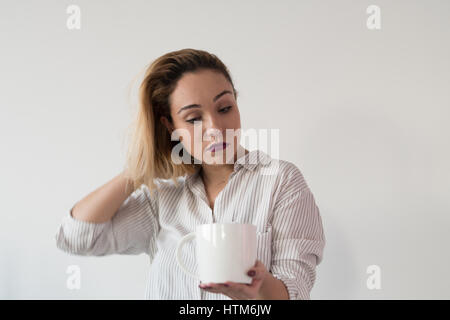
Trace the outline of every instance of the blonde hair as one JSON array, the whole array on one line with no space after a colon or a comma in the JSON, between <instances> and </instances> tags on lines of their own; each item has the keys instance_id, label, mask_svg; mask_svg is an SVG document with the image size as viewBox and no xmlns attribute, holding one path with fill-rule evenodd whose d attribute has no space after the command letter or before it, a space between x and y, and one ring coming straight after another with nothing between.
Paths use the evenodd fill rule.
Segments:
<instances>
[{"instance_id":1,"label":"blonde hair","mask_svg":"<svg viewBox=\"0 0 450 320\"><path fill-rule=\"evenodd\" d=\"M178 164L174 163L171 158L172 148L180 141L172 141L169 131L160 121L160 116L165 116L173 126L173 121L170 114L170 103L169 99L176 86L178 80L187 72L193 72L203 69L215 70L223 74L233 87L234 95L237 99L237 92L227 68L217 56L206 51L187 48L165 54L152 62L145 71L144 78L139 88L137 111L134 121L130 127L132 131L127 153L124 175L132 184L133 191L143 184L147 185L151 192L157 188L154 179L172 179L177 185L177 177L193 173L202 165L194 163L192 155L190 164L182 162ZM183 153L187 152L183 147Z\"/></svg>"}]
</instances>

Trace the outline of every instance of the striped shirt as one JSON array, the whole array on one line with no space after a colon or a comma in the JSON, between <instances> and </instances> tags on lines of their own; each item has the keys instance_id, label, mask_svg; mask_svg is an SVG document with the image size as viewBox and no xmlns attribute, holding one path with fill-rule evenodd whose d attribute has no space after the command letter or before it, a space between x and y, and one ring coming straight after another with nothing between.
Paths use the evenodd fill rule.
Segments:
<instances>
[{"instance_id":1,"label":"striped shirt","mask_svg":"<svg viewBox=\"0 0 450 320\"><path fill-rule=\"evenodd\" d=\"M325 238L320 214L314 198L300 170L291 162L272 158L264 151L254 150L238 158L227 183L214 200L214 209L210 208L203 182L198 169L195 173L176 178L178 185L169 179L155 179L158 189L152 196L144 183L126 199L111 220L101 223L88 222L75 219L71 214L73 208L64 216L55 236L57 248L70 254L89 256L101 256L115 254L148 254L150 264L145 293L145 299L232 300L227 295L205 291L198 287L200 281L182 272L176 261L176 248L179 241L184 235L194 231L197 225L211 223L226 223L233 222L254 224L257 228L257 257L273 275L284 283L291 299L310 299L310 293L316 278L315 268L322 260ZM186 267L193 272L197 272L194 241L187 242L181 252Z\"/></svg>"}]
</instances>

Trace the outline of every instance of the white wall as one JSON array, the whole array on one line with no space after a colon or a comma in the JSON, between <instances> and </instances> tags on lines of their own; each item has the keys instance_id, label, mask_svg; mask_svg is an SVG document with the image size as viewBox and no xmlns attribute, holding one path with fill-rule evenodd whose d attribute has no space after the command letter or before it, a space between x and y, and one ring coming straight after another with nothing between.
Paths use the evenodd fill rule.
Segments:
<instances>
[{"instance_id":1,"label":"white wall","mask_svg":"<svg viewBox=\"0 0 450 320\"><path fill-rule=\"evenodd\" d=\"M187 47L207 50L218 55L230 69L240 96L238 101L243 128L280 128L280 158L294 162L302 171L320 208L327 239L323 262L318 267L312 299L450 299L450 256L448 252L450 217L449 129L450 109L450 30L448 1L240 1L214 1L180 2L175 6L166 1L4 1L0 3L0 130L1 148L0 299L107 299L112 298L143 299L148 265L146 256L79 257L67 255L56 248L54 235L62 217L76 201L117 174L123 168L125 151L124 134L131 118L129 84L149 62L167 52ZM68 290L66 268L70 265L79 265L82 273L81 290ZM68 30L66 9L71 3L81 7L81 30ZM381 8L381 30L368 30L366 8L373 3ZM366 267L377 264L381 269L381 290L368 290Z\"/></svg>"}]
</instances>

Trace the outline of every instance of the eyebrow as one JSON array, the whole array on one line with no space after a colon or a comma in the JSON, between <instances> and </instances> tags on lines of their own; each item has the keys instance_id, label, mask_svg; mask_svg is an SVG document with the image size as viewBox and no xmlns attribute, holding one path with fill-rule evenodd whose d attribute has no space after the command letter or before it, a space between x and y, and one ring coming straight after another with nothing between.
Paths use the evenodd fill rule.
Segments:
<instances>
[{"instance_id":1,"label":"eyebrow","mask_svg":"<svg viewBox=\"0 0 450 320\"><path fill-rule=\"evenodd\" d=\"M192 105L188 105L181 108L177 113L178 114L182 111L193 108L198 108L201 106L198 104L190 104ZM213 98L213 102L217 101L219 98L225 94L232 94L232 92L228 90L224 90Z\"/></svg>"}]
</instances>

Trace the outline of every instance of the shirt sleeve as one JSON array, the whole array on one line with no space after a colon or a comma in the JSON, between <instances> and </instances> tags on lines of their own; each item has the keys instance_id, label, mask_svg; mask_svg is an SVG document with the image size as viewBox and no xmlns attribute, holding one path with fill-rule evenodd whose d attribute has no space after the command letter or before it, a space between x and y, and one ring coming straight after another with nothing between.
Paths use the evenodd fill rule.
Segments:
<instances>
[{"instance_id":1,"label":"shirt sleeve","mask_svg":"<svg viewBox=\"0 0 450 320\"><path fill-rule=\"evenodd\" d=\"M133 254L147 253L151 256L156 252L156 238L159 231L158 213L157 190L151 197L147 185L140 185L122 204L114 216L107 222L98 223L83 221L76 219L72 216L72 208L62 220L55 235L57 248L70 254L86 256L101 256L115 254Z\"/></svg>"},{"instance_id":2,"label":"shirt sleeve","mask_svg":"<svg viewBox=\"0 0 450 320\"><path fill-rule=\"evenodd\" d=\"M319 210L317 206L313 195L300 171L295 165L291 165L288 174L283 178L281 189L274 206L272 225L273 238L272 243L272 259L271 272L273 276L284 283L288 291L290 300L309 300L311 290L315 282L316 276L315 267L323 260L323 250L326 242Z\"/></svg>"}]
</instances>

